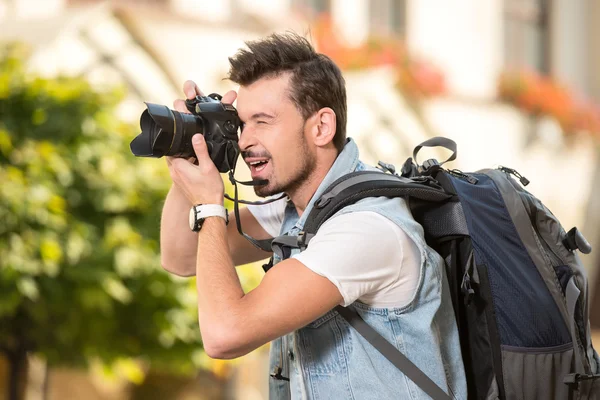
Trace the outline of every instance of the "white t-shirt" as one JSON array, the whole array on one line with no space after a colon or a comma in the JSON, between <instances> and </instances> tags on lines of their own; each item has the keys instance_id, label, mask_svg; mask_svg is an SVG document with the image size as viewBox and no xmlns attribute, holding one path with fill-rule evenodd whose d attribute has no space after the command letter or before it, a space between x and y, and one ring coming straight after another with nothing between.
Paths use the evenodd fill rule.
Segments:
<instances>
[{"instance_id":1,"label":"white t-shirt","mask_svg":"<svg viewBox=\"0 0 600 400\"><path fill-rule=\"evenodd\" d=\"M343 297L342 305L346 306L358 300L372 307L381 308L403 307L413 299L418 283L421 259L417 246L400 227L382 215L367 210L339 215L329 219L320 228L305 251L293 256L314 272L329 279L338 289ZM257 206L248 206L249 210L265 230L273 237L278 236L283 222L286 198L265 205Z\"/></svg>"}]
</instances>

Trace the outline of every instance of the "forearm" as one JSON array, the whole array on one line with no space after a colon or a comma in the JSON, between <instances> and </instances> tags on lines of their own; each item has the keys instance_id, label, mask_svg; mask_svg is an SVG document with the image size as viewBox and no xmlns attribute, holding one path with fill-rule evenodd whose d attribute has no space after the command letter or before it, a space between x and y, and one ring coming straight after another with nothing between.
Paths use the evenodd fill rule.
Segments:
<instances>
[{"instance_id":1,"label":"forearm","mask_svg":"<svg viewBox=\"0 0 600 400\"><path fill-rule=\"evenodd\" d=\"M189 227L189 211L192 206L178 187L174 184L167 195L163 209L161 219L160 241L161 261L163 268L172 273L182 276L191 276L195 275L198 234L191 231Z\"/></svg>"},{"instance_id":2,"label":"forearm","mask_svg":"<svg viewBox=\"0 0 600 400\"><path fill-rule=\"evenodd\" d=\"M271 340L300 328L324 314L341 302L343 298L338 289L330 280L312 271L296 259L288 259L280 263L263 278L260 285L247 294L244 293L228 250L225 221L221 218L212 217L206 219L200 231L197 248L199 255L196 268L199 322L205 351L211 358L228 359L239 357L246 354Z\"/></svg>"},{"instance_id":3,"label":"forearm","mask_svg":"<svg viewBox=\"0 0 600 400\"><path fill-rule=\"evenodd\" d=\"M224 219L214 217L206 219L198 236L197 252L203 256L197 258L196 271L196 280L198 299L198 312L201 331L205 348L209 354L215 355L219 354L221 345L234 335L234 331L240 316L241 301L244 294L229 251L227 237L227 230Z\"/></svg>"}]
</instances>

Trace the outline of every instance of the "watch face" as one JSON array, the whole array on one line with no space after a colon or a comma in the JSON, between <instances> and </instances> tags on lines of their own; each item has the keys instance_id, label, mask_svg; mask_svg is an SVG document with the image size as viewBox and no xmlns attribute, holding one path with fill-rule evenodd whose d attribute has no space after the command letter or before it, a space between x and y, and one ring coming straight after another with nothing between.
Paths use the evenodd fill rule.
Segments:
<instances>
[{"instance_id":1,"label":"watch face","mask_svg":"<svg viewBox=\"0 0 600 400\"><path fill-rule=\"evenodd\" d=\"M196 218L195 207L193 207L190 209L189 220L189 225L191 230L194 230L195 226Z\"/></svg>"}]
</instances>

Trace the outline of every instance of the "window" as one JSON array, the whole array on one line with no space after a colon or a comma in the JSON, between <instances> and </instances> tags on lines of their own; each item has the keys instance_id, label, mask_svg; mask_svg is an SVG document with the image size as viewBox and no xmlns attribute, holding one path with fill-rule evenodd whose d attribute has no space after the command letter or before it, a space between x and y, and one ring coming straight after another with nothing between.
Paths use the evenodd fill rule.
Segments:
<instances>
[{"instance_id":1,"label":"window","mask_svg":"<svg viewBox=\"0 0 600 400\"><path fill-rule=\"evenodd\" d=\"M549 19L549 0L505 0L504 17L504 53L506 67L526 67L542 73L550 73L550 42Z\"/></svg>"},{"instance_id":2,"label":"window","mask_svg":"<svg viewBox=\"0 0 600 400\"><path fill-rule=\"evenodd\" d=\"M379 36L398 36L403 37L406 33L406 0L379 0L369 2L369 29L372 34Z\"/></svg>"}]
</instances>

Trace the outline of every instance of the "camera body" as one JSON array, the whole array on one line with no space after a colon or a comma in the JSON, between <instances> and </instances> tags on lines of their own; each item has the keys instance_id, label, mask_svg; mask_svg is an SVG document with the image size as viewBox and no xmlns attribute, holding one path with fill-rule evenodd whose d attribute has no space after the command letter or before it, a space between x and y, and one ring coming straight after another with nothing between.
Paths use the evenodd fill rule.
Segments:
<instances>
[{"instance_id":1,"label":"camera body","mask_svg":"<svg viewBox=\"0 0 600 400\"><path fill-rule=\"evenodd\" d=\"M186 158L195 157L191 139L194 134L199 133L203 135L206 142L209 155L219 171L223 173L233 168L239 154L238 139L238 130L241 124L237 111L233 105L220 102L221 95L212 94L208 96L197 96L193 99L186 101L186 107L191 114L177 112L163 105L146 103L147 108L140 117L140 126L142 131L129 145L134 156L159 158L163 156L169 156Z\"/></svg>"},{"instance_id":2,"label":"camera body","mask_svg":"<svg viewBox=\"0 0 600 400\"><path fill-rule=\"evenodd\" d=\"M196 98L191 100L186 100L186 106L189 111L202 121L203 128L202 132L206 141L209 154L217 166L220 172L228 172L229 166L233 167L236 159L229 159L229 164L219 168L228 157L227 152L228 145L233 146L237 149L238 135L238 130L241 124L237 111L233 105L222 103L218 100L208 96L196 96ZM185 151L181 157L195 156L195 154L192 147L191 151Z\"/></svg>"}]
</instances>

